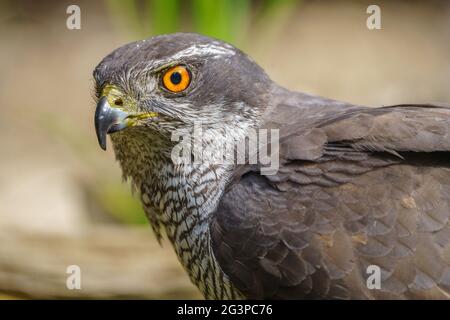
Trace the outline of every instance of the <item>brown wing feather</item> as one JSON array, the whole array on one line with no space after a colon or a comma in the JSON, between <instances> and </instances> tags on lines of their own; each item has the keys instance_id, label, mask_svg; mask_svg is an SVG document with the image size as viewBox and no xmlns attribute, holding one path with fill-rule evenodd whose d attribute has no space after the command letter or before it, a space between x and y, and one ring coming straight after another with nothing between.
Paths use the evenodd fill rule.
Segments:
<instances>
[{"instance_id":1,"label":"brown wing feather","mask_svg":"<svg viewBox=\"0 0 450 320\"><path fill-rule=\"evenodd\" d=\"M343 107L339 114L334 109L331 115L322 108L316 113L321 115L309 129L303 124L292 123L285 126L281 148L282 166L275 176L261 176L258 172L245 170L239 181L232 184L223 198L210 227L214 253L224 271L240 291L250 298L446 298L450 297L450 138L450 109L435 107L402 106L374 109ZM366 285L368 265L378 265L381 269L381 290L369 290ZM297 106L289 112L292 120L293 114L308 112ZM278 118L272 117L268 126L273 127L283 118L280 114Z\"/></svg>"}]
</instances>

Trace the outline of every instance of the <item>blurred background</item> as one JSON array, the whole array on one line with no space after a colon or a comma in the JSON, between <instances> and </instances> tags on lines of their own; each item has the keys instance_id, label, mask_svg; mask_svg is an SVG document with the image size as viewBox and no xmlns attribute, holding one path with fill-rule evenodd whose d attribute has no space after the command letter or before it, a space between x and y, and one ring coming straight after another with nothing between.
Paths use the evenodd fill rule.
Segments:
<instances>
[{"instance_id":1,"label":"blurred background","mask_svg":"<svg viewBox=\"0 0 450 320\"><path fill-rule=\"evenodd\" d=\"M0 0L0 298L201 298L179 264L168 242L158 245L138 203L122 180L119 168L110 149L105 153L98 146L93 125L94 108L92 70L103 57L122 44L157 34L184 31L198 32L228 41L244 50L258 62L275 81L288 88L359 104L374 106L413 102L450 102L450 1L324 1L264 0L64 1L10 1ZM82 290L66 289L66 267L77 264L81 268ZM367 8L372 3L381 7L381 31L366 28ZM81 30L68 30L66 9L71 3L81 7Z\"/></svg>"}]
</instances>

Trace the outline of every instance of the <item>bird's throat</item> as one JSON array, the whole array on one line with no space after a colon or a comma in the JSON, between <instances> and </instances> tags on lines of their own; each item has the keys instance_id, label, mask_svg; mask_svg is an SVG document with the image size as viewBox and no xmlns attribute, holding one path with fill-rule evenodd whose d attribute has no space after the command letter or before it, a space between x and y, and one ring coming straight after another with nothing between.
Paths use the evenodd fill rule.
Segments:
<instances>
[{"instance_id":1,"label":"bird's throat","mask_svg":"<svg viewBox=\"0 0 450 320\"><path fill-rule=\"evenodd\" d=\"M221 270L210 249L210 239L209 226L215 210L223 193L227 179L227 172L225 168L202 165L175 166L171 165L165 165L158 170L164 174L148 180L154 183L144 182L141 190L142 194L142 202L151 222L161 225L171 242L178 257L194 284L198 286L205 297L216 298L231 298L236 296L228 280ZM222 283L223 287L228 289L222 291L223 296L218 296L213 283Z\"/></svg>"},{"instance_id":2,"label":"bird's throat","mask_svg":"<svg viewBox=\"0 0 450 320\"><path fill-rule=\"evenodd\" d=\"M231 171L226 165L208 164L208 163L176 165L161 155L168 153L162 150L164 143L153 138L152 143L145 143L143 139L130 139L123 135L118 135L112 138L116 156L121 165L124 176L131 179L134 186L140 192L142 205L157 236L161 235L163 229L171 242L178 257L194 284L198 286L205 297L214 298L237 298L237 294L221 270L210 249L209 224L222 196ZM223 289L219 295L213 288L214 283L221 283Z\"/></svg>"}]
</instances>

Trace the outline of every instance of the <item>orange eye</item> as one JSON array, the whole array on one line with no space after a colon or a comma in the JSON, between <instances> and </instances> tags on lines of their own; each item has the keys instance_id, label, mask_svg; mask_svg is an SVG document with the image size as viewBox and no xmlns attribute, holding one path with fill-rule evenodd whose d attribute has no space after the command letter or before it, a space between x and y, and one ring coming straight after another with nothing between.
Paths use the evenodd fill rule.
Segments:
<instances>
[{"instance_id":1,"label":"orange eye","mask_svg":"<svg viewBox=\"0 0 450 320\"><path fill-rule=\"evenodd\" d=\"M190 74L187 68L183 66L175 66L166 71L163 76L163 84L166 89L172 92L180 92L184 90L189 86L191 78Z\"/></svg>"}]
</instances>

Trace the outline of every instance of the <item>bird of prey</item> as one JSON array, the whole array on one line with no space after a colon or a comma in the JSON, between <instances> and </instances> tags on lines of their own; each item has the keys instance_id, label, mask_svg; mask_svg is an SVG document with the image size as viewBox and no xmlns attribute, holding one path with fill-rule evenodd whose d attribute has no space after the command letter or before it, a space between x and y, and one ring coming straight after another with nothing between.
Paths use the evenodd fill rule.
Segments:
<instances>
[{"instance_id":1,"label":"bird of prey","mask_svg":"<svg viewBox=\"0 0 450 320\"><path fill-rule=\"evenodd\" d=\"M158 239L166 233L183 267L206 299L407 299L424 298L437 299L450 298L450 108L443 105L409 104L370 108L287 90L274 83L252 59L232 45L199 34L177 33L158 36L124 45L105 57L94 70L97 100L95 127L101 148L106 149L106 136L110 134L115 154L125 176L139 192L142 204ZM200 145L217 151L225 141L217 142L216 137L228 137L236 143L243 141L251 129L278 129L279 169L272 174L262 174L263 163L222 163L210 160L175 163L170 155L177 141L171 138L174 131L190 132L196 121L200 120L205 131ZM371 286L372 276L378 276L379 283Z\"/></svg>"}]
</instances>

